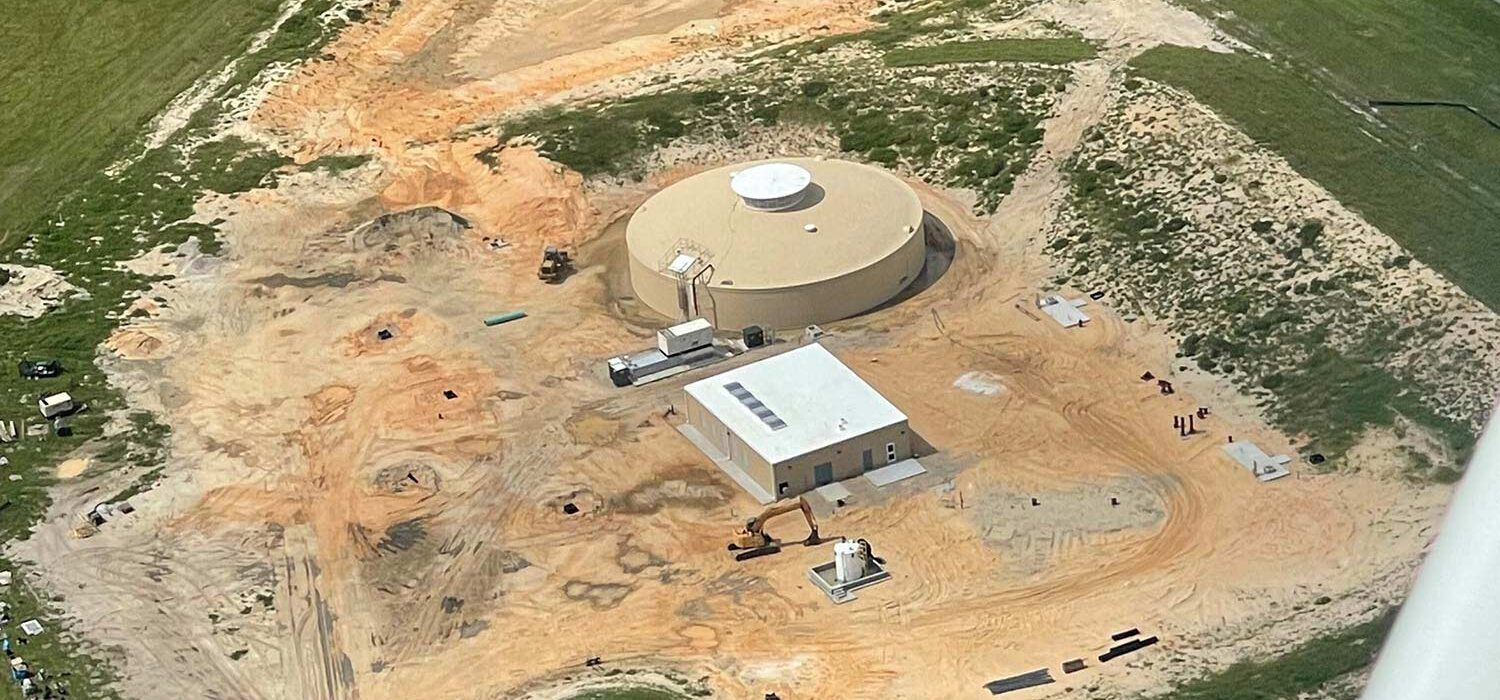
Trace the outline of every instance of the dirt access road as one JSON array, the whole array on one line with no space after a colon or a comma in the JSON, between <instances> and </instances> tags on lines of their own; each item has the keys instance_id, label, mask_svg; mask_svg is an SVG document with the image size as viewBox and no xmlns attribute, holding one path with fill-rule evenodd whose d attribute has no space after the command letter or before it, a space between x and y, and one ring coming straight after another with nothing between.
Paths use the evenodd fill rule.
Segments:
<instances>
[{"instance_id":1,"label":"dirt access road","mask_svg":"<svg viewBox=\"0 0 1500 700\"><path fill-rule=\"evenodd\" d=\"M693 13L727 12L660 36L598 28L606 45L558 55L505 55L506 39L550 18L543 5L406 1L386 23L353 28L332 52L281 87L249 127L291 143L301 158L348 147L377 149L377 162L339 176L305 172L266 190L201 203L202 219L222 218L228 256L221 266L184 259L154 293L168 302L116 334L108 363L114 380L173 427L173 457L163 484L136 499L137 514L84 541L64 537L69 519L100 485L84 477L64 485L50 519L22 549L90 637L120 650L132 694L275 698L516 697L580 670L584 658L602 656L609 668L655 668L702 679L722 697L954 698L984 696L984 681L1095 652L1114 630L1137 625L1165 638L1157 654L1214 662L1223 654L1200 643L1217 630L1262 626L1322 594L1338 599L1323 617L1364 611L1370 587L1406 577L1444 494L1377 477L1305 474L1263 486L1218 454L1228 433L1283 452L1287 443L1247 414L1221 410L1194 439L1177 438L1169 418L1197 408L1192 395L1160 396L1140 372L1174 373L1163 338L1098 306L1089 327L1066 331L1016 309L1044 287L1048 266L1032 243L1060 200L1057 168L1097 113L1127 51L1123 44L1080 66L1047 127L1044 151L994 218L974 220L963 196L916 184L925 206L958 240L955 264L935 286L895 307L830 326L829 347L910 415L913 427L944 452L942 472L838 513L825 532L870 539L896 577L835 608L804 579L807 566L830 558L827 546L736 564L723 551L728 531L759 508L672 430L662 414L686 379L623 392L603 379L601 359L649 343L650 329L624 321L611 298L606 223L646 194L640 188L584 195L580 180L523 148L506 149L494 170L473 159L482 143L454 133L519 105L585 91L617 89L654 65L692 71L740 38L813 26L858 27L862 8L845 3L605 4L667 14L621 20L643 29ZM558 287L533 276L542 244L587 242L584 269ZM1076 676L1075 686L1150 687L1164 671L1115 665ZM527 319L487 329L484 315L524 308Z\"/></svg>"}]
</instances>

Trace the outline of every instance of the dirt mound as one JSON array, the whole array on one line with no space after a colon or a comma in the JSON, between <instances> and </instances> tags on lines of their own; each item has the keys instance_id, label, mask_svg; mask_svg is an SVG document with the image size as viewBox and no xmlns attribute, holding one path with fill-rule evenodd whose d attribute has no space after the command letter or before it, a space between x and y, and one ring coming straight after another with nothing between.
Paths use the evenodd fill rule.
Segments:
<instances>
[{"instance_id":1,"label":"dirt mound","mask_svg":"<svg viewBox=\"0 0 1500 700\"><path fill-rule=\"evenodd\" d=\"M57 466L56 473L57 478L62 479L71 479L76 477L83 473L91 465L91 460L84 458L75 458L64 461Z\"/></svg>"},{"instance_id":2,"label":"dirt mound","mask_svg":"<svg viewBox=\"0 0 1500 700\"><path fill-rule=\"evenodd\" d=\"M116 330L105 342L105 347L123 359L132 360L146 360L157 359L170 354L170 336L162 329L144 326L128 326Z\"/></svg>"},{"instance_id":3,"label":"dirt mound","mask_svg":"<svg viewBox=\"0 0 1500 700\"><path fill-rule=\"evenodd\" d=\"M532 147L516 144L496 149L493 139L475 138L464 141L435 145L411 153L394 172L392 180L380 194L380 202L393 209L421 206L435 206L463 214L482 236L501 239L516 244L552 244L575 245L592 224L594 213L582 193L580 176L540 157ZM494 165L480 160L482 152Z\"/></svg>"},{"instance_id":4,"label":"dirt mound","mask_svg":"<svg viewBox=\"0 0 1500 700\"><path fill-rule=\"evenodd\" d=\"M369 249L391 251L411 246L416 246L439 251L449 250L461 240L463 232L471 227L467 219L437 206L422 206L411 209L383 214L351 232L352 243L357 250Z\"/></svg>"},{"instance_id":5,"label":"dirt mound","mask_svg":"<svg viewBox=\"0 0 1500 700\"><path fill-rule=\"evenodd\" d=\"M48 266L27 267L18 265L0 264L0 315L14 315L26 318L38 317L70 296L81 295L87 298L87 293L67 282L60 272Z\"/></svg>"}]
</instances>

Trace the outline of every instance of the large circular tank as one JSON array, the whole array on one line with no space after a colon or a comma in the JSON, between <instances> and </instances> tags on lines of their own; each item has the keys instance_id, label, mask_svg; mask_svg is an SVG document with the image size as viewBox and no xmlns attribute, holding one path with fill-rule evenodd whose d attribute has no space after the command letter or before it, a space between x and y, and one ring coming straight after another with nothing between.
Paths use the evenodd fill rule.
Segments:
<instances>
[{"instance_id":1,"label":"large circular tank","mask_svg":"<svg viewBox=\"0 0 1500 700\"><path fill-rule=\"evenodd\" d=\"M751 325L788 329L850 317L883 304L912 283L921 271L926 257L922 207L911 187L884 170L847 161L795 158L733 165L704 172L671 185L647 200L632 216L626 232L632 286L638 299L669 318L704 317L719 328L736 329Z\"/></svg>"}]
</instances>

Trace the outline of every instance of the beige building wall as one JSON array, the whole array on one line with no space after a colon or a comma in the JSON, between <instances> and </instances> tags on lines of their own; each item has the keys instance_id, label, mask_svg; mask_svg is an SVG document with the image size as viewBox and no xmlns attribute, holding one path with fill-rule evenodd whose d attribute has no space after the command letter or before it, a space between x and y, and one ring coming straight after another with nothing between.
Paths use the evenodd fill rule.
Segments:
<instances>
[{"instance_id":1,"label":"beige building wall","mask_svg":"<svg viewBox=\"0 0 1500 700\"><path fill-rule=\"evenodd\" d=\"M914 281L925 263L925 235L920 229L906 243L884 259L842 276L794 287L763 289L738 288L714 283L695 285L698 313L720 329L735 330L755 324L774 329L798 328L848 318L878 306L895 296ZM648 306L664 313L679 308L677 281L658 272L631 255L631 279L636 296Z\"/></svg>"},{"instance_id":2,"label":"beige building wall","mask_svg":"<svg viewBox=\"0 0 1500 700\"><path fill-rule=\"evenodd\" d=\"M870 468L878 468L913 456L909 425L905 421L885 428L854 437L837 444L813 451L773 465L756 452L690 395L686 395L685 418L705 438L769 493L779 499L793 497L816 488L817 465L827 464L831 466L833 482L858 476L866 471L865 450L870 451ZM895 445L895 458L890 460L887 447Z\"/></svg>"},{"instance_id":3,"label":"beige building wall","mask_svg":"<svg viewBox=\"0 0 1500 700\"><path fill-rule=\"evenodd\" d=\"M774 494L773 471L770 463L754 451L737 435L730 430L690 394L684 394L686 398L685 416L688 422L705 438L768 492Z\"/></svg>"},{"instance_id":4,"label":"beige building wall","mask_svg":"<svg viewBox=\"0 0 1500 700\"><path fill-rule=\"evenodd\" d=\"M882 429L851 438L843 442L799 456L775 465L774 472L776 483L764 486L779 498L791 497L816 488L816 465L831 464L833 482L855 477L865 472L864 451L870 450L871 468L883 467L892 462L912 457L910 430L907 421ZM886 447L895 444L895 459L888 460ZM787 483L787 489L783 492L779 486Z\"/></svg>"}]
</instances>

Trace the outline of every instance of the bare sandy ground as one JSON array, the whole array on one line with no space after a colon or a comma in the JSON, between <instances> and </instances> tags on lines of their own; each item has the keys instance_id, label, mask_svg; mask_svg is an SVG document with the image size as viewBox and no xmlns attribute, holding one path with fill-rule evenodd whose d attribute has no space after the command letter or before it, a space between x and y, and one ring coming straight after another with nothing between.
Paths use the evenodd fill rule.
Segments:
<instances>
[{"instance_id":1,"label":"bare sandy ground","mask_svg":"<svg viewBox=\"0 0 1500 700\"><path fill-rule=\"evenodd\" d=\"M1039 243L1061 200L1060 164L1108 103L1135 41L1081 65L1047 124L1042 152L994 218L974 219L965 196L914 183L927 210L954 231L959 253L943 280L904 304L831 326L826 345L899 406L950 467L832 517L827 533L868 538L896 576L838 607L805 582L805 568L831 557L825 546L737 564L724 553L725 536L759 507L682 440L662 414L688 377L623 392L608 384L600 360L646 343L650 330L616 313L607 224L647 194L644 187L585 193L580 180L522 148L507 149L499 169L472 159L480 144L453 132L506 110L762 32L861 25L863 4L746 2L672 33L626 37L606 28L568 55L489 56L505 33L480 34L486 17L513 32L546 20L533 5L513 18L504 3L467 17L456 0L406 1L388 22L352 29L332 53L278 89L254 123L305 157L345 147L377 151L379 168L289 176L274 190L201 202L199 219L225 218L223 264L193 267L151 291L169 302L115 334L105 359L112 379L174 428L165 483L132 500L138 511L85 540L68 540L65 527L98 482L86 476L64 484L37 535L19 546L88 636L119 650L131 694L267 698L489 698L556 695L542 687L598 655L609 668L649 668L700 682L724 697L952 698L982 696L984 681L1099 651L1113 631L1135 625L1164 637L1153 657L1200 669L1280 642L1221 644L1278 621L1291 636L1359 614L1403 585L1446 493L1367 473L1346 476L1305 473L1263 486L1219 453L1228 433L1285 452L1287 440L1231 406L1184 441L1168 420L1204 400L1187 392L1162 397L1140 372L1171 372L1161 335L1097 306L1087 328L1065 330L1017 311L1050 277ZM1072 687L1156 688L1171 669L1126 663L1077 674ZM583 243L585 267L559 287L534 279L541 246L558 241ZM651 29L665 18L712 13L704 3L612 5L622 24ZM415 77L400 71L445 30L451 58ZM468 229L439 214L381 215L436 204L465 217ZM1324 613L1285 620L1323 594L1339 600ZM527 319L487 329L483 316L523 308ZM500 236L514 245L495 251L484 238Z\"/></svg>"},{"instance_id":2,"label":"bare sandy ground","mask_svg":"<svg viewBox=\"0 0 1500 700\"><path fill-rule=\"evenodd\" d=\"M0 266L10 276L8 282L0 286L0 315L14 315L24 318L35 318L72 295L83 293L79 288L67 282L61 273L48 266L27 266L7 264Z\"/></svg>"},{"instance_id":3,"label":"bare sandy ground","mask_svg":"<svg viewBox=\"0 0 1500 700\"><path fill-rule=\"evenodd\" d=\"M90 460L83 458L73 458L60 463L57 467L55 476L59 479L71 479L77 477L85 471L90 465Z\"/></svg>"}]
</instances>

